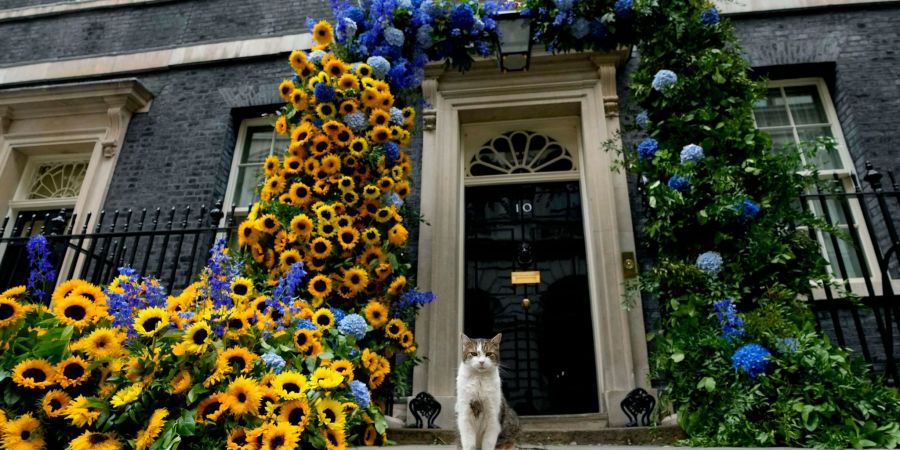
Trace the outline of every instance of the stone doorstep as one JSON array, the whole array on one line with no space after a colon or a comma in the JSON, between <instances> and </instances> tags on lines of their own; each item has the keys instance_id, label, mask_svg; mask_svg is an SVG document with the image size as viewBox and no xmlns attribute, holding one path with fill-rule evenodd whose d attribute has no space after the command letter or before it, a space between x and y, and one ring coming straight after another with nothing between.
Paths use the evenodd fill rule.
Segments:
<instances>
[{"instance_id":1,"label":"stone doorstep","mask_svg":"<svg viewBox=\"0 0 900 450\"><path fill-rule=\"evenodd\" d=\"M517 448L524 449L552 445L653 445L657 446L674 445L677 441L686 437L680 428L673 426L653 427L615 428L589 429L573 429L563 426L555 430L549 430L531 429L525 424ZM407 429L393 429L388 431L388 438L400 445L453 445L456 440L456 430L436 429Z\"/></svg>"}]
</instances>

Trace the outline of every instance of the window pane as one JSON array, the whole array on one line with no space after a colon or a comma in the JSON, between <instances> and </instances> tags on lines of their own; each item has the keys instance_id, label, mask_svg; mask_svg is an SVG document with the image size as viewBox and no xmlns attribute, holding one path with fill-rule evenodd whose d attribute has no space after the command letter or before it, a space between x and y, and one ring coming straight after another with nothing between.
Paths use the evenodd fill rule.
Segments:
<instances>
[{"instance_id":1,"label":"window pane","mask_svg":"<svg viewBox=\"0 0 900 450\"><path fill-rule=\"evenodd\" d=\"M764 131L769 134L772 140L772 147L774 150L778 150L782 149L785 145L794 144L795 140L793 132L791 129L769 129Z\"/></svg>"},{"instance_id":2,"label":"window pane","mask_svg":"<svg viewBox=\"0 0 900 450\"><path fill-rule=\"evenodd\" d=\"M754 112L758 127L761 128L776 126L786 126L790 124L783 98L781 95L780 89L769 89L765 97L757 102L754 106Z\"/></svg>"},{"instance_id":3,"label":"window pane","mask_svg":"<svg viewBox=\"0 0 900 450\"><path fill-rule=\"evenodd\" d=\"M813 85L808 86L790 87L784 89L788 100L789 108L796 125L811 124L821 124L828 123L821 100L819 96L817 87Z\"/></svg>"},{"instance_id":4,"label":"window pane","mask_svg":"<svg viewBox=\"0 0 900 450\"><path fill-rule=\"evenodd\" d=\"M73 162L54 162L42 163L35 171L32 177L28 199L53 199L74 198L78 197L88 166L88 161L75 161Z\"/></svg>"},{"instance_id":5,"label":"window pane","mask_svg":"<svg viewBox=\"0 0 900 450\"><path fill-rule=\"evenodd\" d=\"M837 238L837 249L835 249L831 235L827 233L823 233L823 237L827 260L830 262L832 273L835 278L844 278L845 275L841 272L841 267L837 261L842 260L846 271L846 278L855 278L864 276L861 262L858 257L857 252L851 242L845 241Z\"/></svg>"},{"instance_id":6,"label":"window pane","mask_svg":"<svg viewBox=\"0 0 900 450\"><path fill-rule=\"evenodd\" d=\"M843 165L836 147L826 151L821 151L817 153L811 162L815 164L817 168L821 170L836 169L843 169ZM797 128L798 137L803 141L812 141L820 137L833 137L830 126L806 126Z\"/></svg>"},{"instance_id":7,"label":"window pane","mask_svg":"<svg viewBox=\"0 0 900 450\"><path fill-rule=\"evenodd\" d=\"M267 126L263 127L252 127L248 129L247 138L244 148L244 154L241 160L242 163L262 163L269 154L271 149L272 154L281 155L287 147L290 141L289 137L275 134L275 138L274 147L272 147L272 136L274 133L271 127Z\"/></svg>"},{"instance_id":8,"label":"window pane","mask_svg":"<svg viewBox=\"0 0 900 450\"><path fill-rule=\"evenodd\" d=\"M234 200L234 204L240 207L248 206L257 199L256 187L261 180L262 175L262 166L254 164L253 165L241 166L238 172L238 178Z\"/></svg>"},{"instance_id":9,"label":"window pane","mask_svg":"<svg viewBox=\"0 0 900 450\"><path fill-rule=\"evenodd\" d=\"M824 218L824 213L823 202L828 211L828 216L831 224L838 225L847 225L848 223L847 216L844 211L849 211L849 204L846 200L835 197L828 197L824 202L818 198L812 201L811 202L812 210L816 216Z\"/></svg>"}]
</instances>

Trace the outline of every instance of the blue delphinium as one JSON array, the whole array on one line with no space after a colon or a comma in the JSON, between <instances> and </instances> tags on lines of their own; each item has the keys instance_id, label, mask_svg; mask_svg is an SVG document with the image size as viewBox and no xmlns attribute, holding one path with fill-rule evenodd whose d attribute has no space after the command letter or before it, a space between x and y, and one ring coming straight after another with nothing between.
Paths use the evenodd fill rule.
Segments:
<instances>
[{"instance_id":1,"label":"blue delphinium","mask_svg":"<svg viewBox=\"0 0 900 450\"><path fill-rule=\"evenodd\" d=\"M383 30L383 35L385 40L391 45L397 47L402 47L405 41L405 37L403 31L393 27L388 27Z\"/></svg>"},{"instance_id":2,"label":"blue delphinium","mask_svg":"<svg viewBox=\"0 0 900 450\"><path fill-rule=\"evenodd\" d=\"M700 14L700 23L706 25L714 25L719 23L720 19L718 11L714 6L710 8L705 10Z\"/></svg>"},{"instance_id":3,"label":"blue delphinium","mask_svg":"<svg viewBox=\"0 0 900 450\"><path fill-rule=\"evenodd\" d=\"M674 175L669 178L667 185L671 188L680 192L684 192L688 187L690 183L688 179L680 175Z\"/></svg>"},{"instance_id":4,"label":"blue delphinium","mask_svg":"<svg viewBox=\"0 0 900 450\"><path fill-rule=\"evenodd\" d=\"M731 359L732 367L737 370L744 372L752 379L766 372L769 366L769 358L772 354L764 347L755 343L750 343L742 346L736 350Z\"/></svg>"},{"instance_id":5,"label":"blue delphinium","mask_svg":"<svg viewBox=\"0 0 900 450\"><path fill-rule=\"evenodd\" d=\"M653 89L658 91L663 92L676 83L678 78L676 74L669 70L665 69L658 71L655 75L651 85Z\"/></svg>"},{"instance_id":6,"label":"blue delphinium","mask_svg":"<svg viewBox=\"0 0 900 450\"><path fill-rule=\"evenodd\" d=\"M700 161L704 156L703 148L695 144L689 144L684 146L680 154L680 159L682 164Z\"/></svg>"},{"instance_id":7,"label":"blue delphinium","mask_svg":"<svg viewBox=\"0 0 900 450\"><path fill-rule=\"evenodd\" d=\"M365 335L367 331L367 324L365 318L357 314L349 314L338 322L338 330L343 333L354 336L358 340L362 339Z\"/></svg>"},{"instance_id":8,"label":"blue delphinium","mask_svg":"<svg viewBox=\"0 0 900 450\"><path fill-rule=\"evenodd\" d=\"M281 372L285 366L285 360L281 356L276 353L269 351L261 356L262 361L271 369L277 374L281 373Z\"/></svg>"},{"instance_id":9,"label":"blue delphinium","mask_svg":"<svg viewBox=\"0 0 900 450\"><path fill-rule=\"evenodd\" d=\"M647 160L652 158L655 154L658 149L658 143L655 139L651 138L646 138L638 145L637 150L639 160Z\"/></svg>"},{"instance_id":10,"label":"blue delphinium","mask_svg":"<svg viewBox=\"0 0 900 450\"><path fill-rule=\"evenodd\" d=\"M635 118L635 123L642 129L647 129L649 122L649 117L647 111L640 111Z\"/></svg>"},{"instance_id":11,"label":"blue delphinium","mask_svg":"<svg viewBox=\"0 0 900 450\"><path fill-rule=\"evenodd\" d=\"M744 335L744 320L738 314L734 304L731 299L723 299L714 303L714 308L725 340L731 342L740 338Z\"/></svg>"},{"instance_id":12,"label":"blue delphinium","mask_svg":"<svg viewBox=\"0 0 900 450\"><path fill-rule=\"evenodd\" d=\"M335 307L329 308L330 312L331 312L333 317L334 317L334 323L338 323L346 316L346 312L339 308L333 308Z\"/></svg>"},{"instance_id":13,"label":"blue delphinium","mask_svg":"<svg viewBox=\"0 0 900 450\"><path fill-rule=\"evenodd\" d=\"M623 20L631 18L633 11L633 7L632 0L617 0L614 5L614 9L615 17L620 20Z\"/></svg>"},{"instance_id":14,"label":"blue delphinium","mask_svg":"<svg viewBox=\"0 0 900 450\"><path fill-rule=\"evenodd\" d=\"M320 64L321 60L325 55L326 54L324 51L320 50L316 50L311 52L310 52L308 56L308 60L316 64Z\"/></svg>"},{"instance_id":15,"label":"blue delphinium","mask_svg":"<svg viewBox=\"0 0 900 450\"><path fill-rule=\"evenodd\" d=\"M28 256L30 270L27 282L27 287L31 294L36 299L43 299L46 293L44 289L49 283L56 279L56 273L49 259L50 252L47 246L48 241L43 234L31 235L26 244L26 248Z\"/></svg>"},{"instance_id":16,"label":"blue delphinium","mask_svg":"<svg viewBox=\"0 0 900 450\"><path fill-rule=\"evenodd\" d=\"M385 57L378 56L372 56L367 59L367 64L372 67L374 76L374 77L384 79L391 67L391 65Z\"/></svg>"},{"instance_id":17,"label":"blue delphinium","mask_svg":"<svg viewBox=\"0 0 900 450\"><path fill-rule=\"evenodd\" d=\"M392 141L388 141L383 145L383 149L386 160L385 162L388 166L392 165L398 159L400 155L399 151L399 147L396 143Z\"/></svg>"},{"instance_id":18,"label":"blue delphinium","mask_svg":"<svg viewBox=\"0 0 900 450\"><path fill-rule=\"evenodd\" d=\"M424 306L434 301L435 297L432 291L420 291L413 289L401 295L399 303L391 309L402 311L408 308Z\"/></svg>"},{"instance_id":19,"label":"blue delphinium","mask_svg":"<svg viewBox=\"0 0 900 450\"><path fill-rule=\"evenodd\" d=\"M266 298L265 303L267 312L276 312L278 316L284 316L288 312L297 312L297 308L293 304L294 295L307 273L302 262L298 262L293 264L283 276L279 280L272 292L270 296ZM280 331L284 326L281 321L277 321L277 326Z\"/></svg>"},{"instance_id":20,"label":"blue delphinium","mask_svg":"<svg viewBox=\"0 0 900 450\"><path fill-rule=\"evenodd\" d=\"M739 206L740 215L739 220L743 223L755 218L759 215L761 209L759 204L748 198L743 200L743 201Z\"/></svg>"},{"instance_id":21,"label":"blue delphinium","mask_svg":"<svg viewBox=\"0 0 900 450\"><path fill-rule=\"evenodd\" d=\"M711 275L716 275L721 271L723 260L720 254L714 251L709 251L699 255L696 261L696 266Z\"/></svg>"},{"instance_id":22,"label":"blue delphinium","mask_svg":"<svg viewBox=\"0 0 900 450\"><path fill-rule=\"evenodd\" d=\"M206 284L202 289L204 295L208 295L211 298L214 308L230 308L234 305L231 295L231 283L239 273L238 263L231 260L230 256L225 252L225 238L218 238L210 250L210 256L207 262L207 266L203 269L206 280ZM164 295L164 292L158 292L154 295ZM151 295L145 295L149 299Z\"/></svg>"},{"instance_id":23,"label":"blue delphinium","mask_svg":"<svg viewBox=\"0 0 900 450\"><path fill-rule=\"evenodd\" d=\"M368 122L365 114L361 111L356 111L345 116L344 117L344 123L355 133L361 133L367 130L368 126Z\"/></svg>"},{"instance_id":24,"label":"blue delphinium","mask_svg":"<svg viewBox=\"0 0 900 450\"><path fill-rule=\"evenodd\" d=\"M365 409L369 405L370 399L370 393L365 383L361 382L357 380L352 380L354 381L350 381L349 386L352 393L356 402L360 409Z\"/></svg>"},{"instance_id":25,"label":"blue delphinium","mask_svg":"<svg viewBox=\"0 0 900 450\"><path fill-rule=\"evenodd\" d=\"M316 83L314 87L313 92L317 102L332 102L335 98L336 92L333 86L326 83Z\"/></svg>"}]
</instances>

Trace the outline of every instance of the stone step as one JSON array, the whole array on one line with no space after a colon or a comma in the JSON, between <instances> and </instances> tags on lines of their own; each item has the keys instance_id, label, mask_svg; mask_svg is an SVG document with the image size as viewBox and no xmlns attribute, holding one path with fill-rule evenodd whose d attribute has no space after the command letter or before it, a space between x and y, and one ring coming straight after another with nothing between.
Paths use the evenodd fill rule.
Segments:
<instances>
[{"instance_id":1,"label":"stone step","mask_svg":"<svg viewBox=\"0 0 900 450\"><path fill-rule=\"evenodd\" d=\"M673 445L679 440L686 437L679 427L674 426L656 427L611 428L580 429L561 426L557 429L546 429L543 425L536 428L523 423L523 430L518 443L518 449L546 446L551 445L654 445L658 446ZM455 430L435 429L421 429L406 428L389 430L388 438L400 445L454 445L457 439Z\"/></svg>"}]
</instances>

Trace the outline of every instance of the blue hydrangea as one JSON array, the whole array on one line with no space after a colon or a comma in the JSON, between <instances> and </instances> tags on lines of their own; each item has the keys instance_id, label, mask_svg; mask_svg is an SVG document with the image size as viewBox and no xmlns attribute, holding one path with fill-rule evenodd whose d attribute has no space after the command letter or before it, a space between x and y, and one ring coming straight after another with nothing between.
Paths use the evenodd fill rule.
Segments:
<instances>
[{"instance_id":1,"label":"blue hydrangea","mask_svg":"<svg viewBox=\"0 0 900 450\"><path fill-rule=\"evenodd\" d=\"M425 24L418 29L416 35L416 39L419 46L424 49L428 49L432 47L434 43L431 35L433 32L433 28L430 24Z\"/></svg>"},{"instance_id":2,"label":"blue hydrangea","mask_svg":"<svg viewBox=\"0 0 900 450\"><path fill-rule=\"evenodd\" d=\"M748 198L748 199L743 200L739 207L740 213L741 214L739 220L743 223L755 218L759 215L761 209L759 204Z\"/></svg>"},{"instance_id":3,"label":"blue hydrangea","mask_svg":"<svg viewBox=\"0 0 900 450\"><path fill-rule=\"evenodd\" d=\"M392 310L402 311L409 308L416 307L420 307L429 304L435 300L435 296L433 292L429 291L420 291L413 289L403 294L400 298L400 302L392 305Z\"/></svg>"},{"instance_id":4,"label":"blue hydrangea","mask_svg":"<svg viewBox=\"0 0 900 450\"><path fill-rule=\"evenodd\" d=\"M345 311L341 309L332 307L330 310L334 318L334 323L339 323L346 315Z\"/></svg>"},{"instance_id":5,"label":"blue hydrangea","mask_svg":"<svg viewBox=\"0 0 900 450\"><path fill-rule=\"evenodd\" d=\"M356 402L360 409L365 409L369 405L370 399L370 393L365 383L361 382L357 380L354 380L349 383L350 390L353 395Z\"/></svg>"},{"instance_id":6,"label":"blue hydrangea","mask_svg":"<svg viewBox=\"0 0 900 450\"><path fill-rule=\"evenodd\" d=\"M332 102L335 98L336 92L333 86L329 85L325 83L316 83L313 90L314 96L315 94L316 101L320 103L325 102Z\"/></svg>"},{"instance_id":7,"label":"blue hydrangea","mask_svg":"<svg viewBox=\"0 0 900 450\"><path fill-rule=\"evenodd\" d=\"M652 158L655 154L658 149L658 143L655 139L651 138L646 138L638 145L637 150L639 160L648 160Z\"/></svg>"},{"instance_id":8,"label":"blue hydrangea","mask_svg":"<svg viewBox=\"0 0 900 450\"><path fill-rule=\"evenodd\" d=\"M574 2L574 0L554 0L555 3L558 9L564 11L568 11L572 9Z\"/></svg>"},{"instance_id":9,"label":"blue hydrangea","mask_svg":"<svg viewBox=\"0 0 900 450\"><path fill-rule=\"evenodd\" d=\"M398 159L400 155L399 151L399 147L394 141L389 141L383 145L383 149L386 160L387 165L391 165Z\"/></svg>"},{"instance_id":10,"label":"blue hydrangea","mask_svg":"<svg viewBox=\"0 0 900 450\"><path fill-rule=\"evenodd\" d=\"M317 330L318 328L310 319L301 318L296 322L295 330L304 329L313 330Z\"/></svg>"},{"instance_id":11,"label":"blue hydrangea","mask_svg":"<svg viewBox=\"0 0 900 450\"><path fill-rule=\"evenodd\" d=\"M635 123L642 129L647 129L649 122L648 111L641 111L635 118Z\"/></svg>"},{"instance_id":12,"label":"blue hydrangea","mask_svg":"<svg viewBox=\"0 0 900 450\"><path fill-rule=\"evenodd\" d=\"M50 252L47 246L48 242L46 238L43 234L37 234L31 236L26 243L26 247L29 263L30 270L27 282L27 287L33 297L37 299L43 299L46 293L44 289L50 283L56 279L56 272L49 260Z\"/></svg>"},{"instance_id":13,"label":"blue hydrangea","mask_svg":"<svg viewBox=\"0 0 900 450\"><path fill-rule=\"evenodd\" d=\"M795 338L789 337L787 338L780 338L776 339L775 345L777 350L781 353L795 353L799 348L799 343Z\"/></svg>"},{"instance_id":14,"label":"blue hydrangea","mask_svg":"<svg viewBox=\"0 0 900 450\"><path fill-rule=\"evenodd\" d=\"M738 316L737 310L732 300L727 298L717 301L713 305L725 340L731 342L740 338L744 335L744 322L742 318Z\"/></svg>"},{"instance_id":15,"label":"blue hydrangea","mask_svg":"<svg viewBox=\"0 0 900 450\"><path fill-rule=\"evenodd\" d=\"M690 183L688 179L680 175L674 175L669 178L667 185L671 188L680 192L684 192L688 188Z\"/></svg>"},{"instance_id":16,"label":"blue hydrangea","mask_svg":"<svg viewBox=\"0 0 900 450\"><path fill-rule=\"evenodd\" d=\"M281 372L285 366L285 360L280 356L276 353L269 351L261 356L262 361L271 369L277 374Z\"/></svg>"},{"instance_id":17,"label":"blue hydrangea","mask_svg":"<svg viewBox=\"0 0 900 450\"><path fill-rule=\"evenodd\" d=\"M390 122L398 125L402 125L404 121L403 112L398 108L392 107L389 112L390 116Z\"/></svg>"},{"instance_id":18,"label":"blue hydrangea","mask_svg":"<svg viewBox=\"0 0 900 450\"><path fill-rule=\"evenodd\" d=\"M475 20L474 11L468 3L460 3L454 7L450 14L450 28L455 29L467 30L473 27Z\"/></svg>"},{"instance_id":19,"label":"blue hydrangea","mask_svg":"<svg viewBox=\"0 0 900 450\"><path fill-rule=\"evenodd\" d=\"M401 208L404 203L404 201L397 193L393 191L389 191L380 197L380 202L384 205L393 204L397 209Z\"/></svg>"},{"instance_id":20,"label":"blue hydrangea","mask_svg":"<svg viewBox=\"0 0 900 450\"><path fill-rule=\"evenodd\" d=\"M682 148L680 155L680 159L682 164L700 161L704 157L704 153L702 147L694 144L688 144Z\"/></svg>"},{"instance_id":21,"label":"blue hydrangea","mask_svg":"<svg viewBox=\"0 0 900 450\"><path fill-rule=\"evenodd\" d=\"M356 111L343 117L343 122L355 133L359 134L365 131L368 127L368 122L366 117L364 113L360 111Z\"/></svg>"},{"instance_id":22,"label":"blue hydrangea","mask_svg":"<svg viewBox=\"0 0 900 450\"><path fill-rule=\"evenodd\" d=\"M458 37L457 38L462 36L462 32L461 29L457 28L455 28L451 30L451 36L456 37Z\"/></svg>"},{"instance_id":23,"label":"blue hydrangea","mask_svg":"<svg viewBox=\"0 0 900 450\"><path fill-rule=\"evenodd\" d=\"M360 8L355 6L351 6L343 9L341 13L343 17L350 19L357 23L361 23L365 21L365 12Z\"/></svg>"},{"instance_id":24,"label":"blue hydrangea","mask_svg":"<svg viewBox=\"0 0 900 450\"><path fill-rule=\"evenodd\" d=\"M322 59L325 55L326 54L324 51L320 50L315 50L317 51L310 52L308 56L308 60L316 64L320 64Z\"/></svg>"},{"instance_id":25,"label":"blue hydrangea","mask_svg":"<svg viewBox=\"0 0 900 450\"><path fill-rule=\"evenodd\" d=\"M582 39L590 33L590 23L586 18L579 17L573 24L571 28L571 33L574 38L578 39Z\"/></svg>"},{"instance_id":26,"label":"blue hydrangea","mask_svg":"<svg viewBox=\"0 0 900 450\"><path fill-rule=\"evenodd\" d=\"M629 19L632 15L633 11L633 7L632 0L617 0L614 5L614 12L617 19L622 20Z\"/></svg>"},{"instance_id":27,"label":"blue hydrangea","mask_svg":"<svg viewBox=\"0 0 900 450\"><path fill-rule=\"evenodd\" d=\"M593 19L590 24L590 32L592 37L596 39L600 39L604 38L606 34L606 30L601 20L597 19Z\"/></svg>"},{"instance_id":28,"label":"blue hydrangea","mask_svg":"<svg viewBox=\"0 0 900 450\"><path fill-rule=\"evenodd\" d=\"M720 19L718 11L715 7L712 7L703 11L700 16L700 23L706 25L714 25L719 23Z\"/></svg>"},{"instance_id":29,"label":"blue hydrangea","mask_svg":"<svg viewBox=\"0 0 900 450\"><path fill-rule=\"evenodd\" d=\"M412 4L411 0L398 0L397 3L397 7L398 7L402 9L408 10L412 9Z\"/></svg>"},{"instance_id":30,"label":"blue hydrangea","mask_svg":"<svg viewBox=\"0 0 900 450\"><path fill-rule=\"evenodd\" d=\"M676 74L669 70L663 69L656 73L652 82L652 88L658 91L662 92L664 91L676 83L678 78Z\"/></svg>"},{"instance_id":31,"label":"blue hydrangea","mask_svg":"<svg viewBox=\"0 0 900 450\"><path fill-rule=\"evenodd\" d=\"M402 47L404 43L405 39L404 32L394 27L388 27L383 30L383 35L386 42L391 45L395 47Z\"/></svg>"},{"instance_id":32,"label":"blue hydrangea","mask_svg":"<svg viewBox=\"0 0 900 450\"><path fill-rule=\"evenodd\" d=\"M372 67L375 77L383 79L387 74L391 67L390 63L383 57L379 56L372 56L367 59L367 64Z\"/></svg>"},{"instance_id":33,"label":"blue hydrangea","mask_svg":"<svg viewBox=\"0 0 900 450\"><path fill-rule=\"evenodd\" d=\"M349 314L338 322L338 330L343 333L354 336L358 340L362 339L365 335L367 331L367 324L365 318L357 314Z\"/></svg>"},{"instance_id":34,"label":"blue hydrangea","mask_svg":"<svg viewBox=\"0 0 900 450\"><path fill-rule=\"evenodd\" d=\"M357 22L349 18L344 18L342 21L343 28L342 26L343 37L347 39L354 37L358 31L358 27Z\"/></svg>"},{"instance_id":35,"label":"blue hydrangea","mask_svg":"<svg viewBox=\"0 0 900 450\"><path fill-rule=\"evenodd\" d=\"M696 266L711 275L717 275L722 269L723 260L720 254L714 251L708 251L698 256L696 262Z\"/></svg>"},{"instance_id":36,"label":"blue hydrangea","mask_svg":"<svg viewBox=\"0 0 900 450\"><path fill-rule=\"evenodd\" d=\"M752 379L767 372L769 365L769 358L772 354L764 347L755 343L750 343L742 346L736 350L731 359L732 367L736 370L744 372Z\"/></svg>"}]
</instances>

